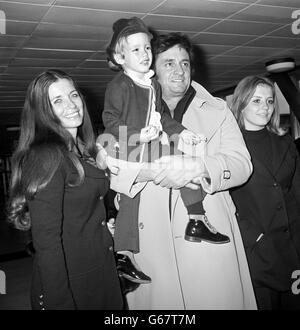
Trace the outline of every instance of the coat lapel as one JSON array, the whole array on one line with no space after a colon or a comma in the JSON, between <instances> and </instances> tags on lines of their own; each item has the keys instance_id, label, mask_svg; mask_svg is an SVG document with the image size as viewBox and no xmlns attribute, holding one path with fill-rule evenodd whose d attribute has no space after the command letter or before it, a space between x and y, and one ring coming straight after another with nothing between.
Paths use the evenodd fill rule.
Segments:
<instances>
[{"instance_id":1,"label":"coat lapel","mask_svg":"<svg viewBox=\"0 0 300 330\"><path fill-rule=\"evenodd\" d=\"M195 96L183 118L183 124L189 129L199 133L204 134L208 141L211 139L224 120L225 118L225 111L223 111L226 105L224 101L215 98L208 92L199 84L193 81L191 86L197 91Z\"/></svg>"},{"instance_id":2,"label":"coat lapel","mask_svg":"<svg viewBox=\"0 0 300 330\"><path fill-rule=\"evenodd\" d=\"M275 177L282 165L287 153L289 148L289 144L286 143L285 139L281 138L274 134L271 134L272 151L273 155L273 172Z\"/></svg>"},{"instance_id":3,"label":"coat lapel","mask_svg":"<svg viewBox=\"0 0 300 330\"><path fill-rule=\"evenodd\" d=\"M106 173L105 171L98 168L97 167L95 163L87 159L83 160L84 159L80 159L83 166L85 172L85 176L97 179L107 179L106 177Z\"/></svg>"},{"instance_id":4,"label":"coat lapel","mask_svg":"<svg viewBox=\"0 0 300 330\"><path fill-rule=\"evenodd\" d=\"M253 155L251 155L251 160L253 164L253 166L256 172L262 176L264 178L269 178L267 179L268 181L270 177L274 182L274 174L273 169L266 166L257 158Z\"/></svg>"},{"instance_id":5,"label":"coat lapel","mask_svg":"<svg viewBox=\"0 0 300 330\"><path fill-rule=\"evenodd\" d=\"M284 139L274 134L270 134L271 141L272 155L272 164L270 168L266 166L258 159L252 154L251 156L253 165L256 171L262 175L263 177L267 178L271 176L273 180L277 181L276 180L276 177L283 163L289 148L289 146L285 141Z\"/></svg>"}]
</instances>

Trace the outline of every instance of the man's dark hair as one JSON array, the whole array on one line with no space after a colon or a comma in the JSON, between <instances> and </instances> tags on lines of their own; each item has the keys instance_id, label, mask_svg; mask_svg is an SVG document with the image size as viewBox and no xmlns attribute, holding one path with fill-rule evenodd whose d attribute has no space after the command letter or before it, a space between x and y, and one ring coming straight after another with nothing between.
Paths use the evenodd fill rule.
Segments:
<instances>
[{"instance_id":1,"label":"man's dark hair","mask_svg":"<svg viewBox=\"0 0 300 330\"><path fill-rule=\"evenodd\" d=\"M162 35L156 35L152 43L152 49L154 57L155 57L159 54L166 51L171 48L177 45L182 48L186 50L189 56L191 64L191 68L193 68L193 60L194 56L193 51L193 47L187 36L184 36L186 35L179 33L173 32L168 34Z\"/></svg>"}]
</instances>

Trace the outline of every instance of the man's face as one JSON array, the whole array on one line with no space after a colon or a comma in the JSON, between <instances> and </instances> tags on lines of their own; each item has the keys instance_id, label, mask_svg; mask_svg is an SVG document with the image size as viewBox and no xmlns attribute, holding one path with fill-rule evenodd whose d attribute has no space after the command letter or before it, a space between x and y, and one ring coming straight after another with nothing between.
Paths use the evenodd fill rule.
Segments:
<instances>
[{"instance_id":1,"label":"man's face","mask_svg":"<svg viewBox=\"0 0 300 330\"><path fill-rule=\"evenodd\" d=\"M190 59L188 54L186 50L176 45L171 48L157 55L155 65L155 69L158 80L161 85L162 89L163 98L167 98L174 97L183 96L189 87L191 80L191 74Z\"/></svg>"}]
</instances>

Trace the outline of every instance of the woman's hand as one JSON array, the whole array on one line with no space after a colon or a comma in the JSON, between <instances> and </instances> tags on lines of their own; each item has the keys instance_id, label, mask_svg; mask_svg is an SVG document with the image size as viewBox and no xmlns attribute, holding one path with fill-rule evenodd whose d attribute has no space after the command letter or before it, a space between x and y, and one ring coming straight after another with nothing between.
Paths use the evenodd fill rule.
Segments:
<instances>
[{"instance_id":1,"label":"woman's hand","mask_svg":"<svg viewBox=\"0 0 300 330\"><path fill-rule=\"evenodd\" d=\"M97 143L96 144L96 145L99 151L96 157L96 161L98 168L104 170L108 168L109 168L111 174L116 175L117 175L119 171L119 166L115 163L119 161L117 160L114 162L112 157L109 157L108 154L101 144Z\"/></svg>"},{"instance_id":2,"label":"woman's hand","mask_svg":"<svg viewBox=\"0 0 300 330\"><path fill-rule=\"evenodd\" d=\"M108 229L110 232L112 236L113 237L114 237L115 227L115 218L111 218L107 221L107 225Z\"/></svg>"},{"instance_id":3,"label":"woman's hand","mask_svg":"<svg viewBox=\"0 0 300 330\"><path fill-rule=\"evenodd\" d=\"M98 153L96 157L96 161L97 165L99 168L104 170L108 167L107 162L107 155L108 155L105 149L103 148L101 144L97 143L96 144L96 145L98 149Z\"/></svg>"}]
</instances>

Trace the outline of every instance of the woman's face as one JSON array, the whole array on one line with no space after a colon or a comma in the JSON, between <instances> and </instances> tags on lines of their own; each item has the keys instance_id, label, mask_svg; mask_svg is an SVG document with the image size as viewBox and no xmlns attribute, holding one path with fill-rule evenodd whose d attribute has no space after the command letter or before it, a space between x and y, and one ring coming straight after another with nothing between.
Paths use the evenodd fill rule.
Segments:
<instances>
[{"instance_id":1,"label":"woman's face","mask_svg":"<svg viewBox=\"0 0 300 330\"><path fill-rule=\"evenodd\" d=\"M50 102L53 110L55 114L61 122L62 126L68 130L74 138L76 138L77 132L78 127L82 124L83 120L83 103L81 98L79 94L74 86L72 82L67 79L60 79L50 85L48 93Z\"/></svg>"},{"instance_id":2,"label":"woman's face","mask_svg":"<svg viewBox=\"0 0 300 330\"><path fill-rule=\"evenodd\" d=\"M242 114L244 122L245 130L255 131L263 129L268 123L274 111L274 99L272 89L269 85L258 85L250 101L246 107L242 110Z\"/></svg>"}]
</instances>

